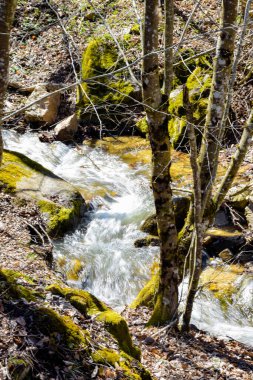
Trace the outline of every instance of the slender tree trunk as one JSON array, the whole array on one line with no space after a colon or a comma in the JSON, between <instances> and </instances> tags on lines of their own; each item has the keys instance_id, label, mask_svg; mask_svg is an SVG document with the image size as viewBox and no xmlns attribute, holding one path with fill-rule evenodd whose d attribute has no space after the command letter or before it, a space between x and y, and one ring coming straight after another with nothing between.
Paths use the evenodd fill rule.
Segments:
<instances>
[{"instance_id":1,"label":"slender tree trunk","mask_svg":"<svg viewBox=\"0 0 253 380\"><path fill-rule=\"evenodd\" d=\"M193 113L189 99L188 89L185 86L183 96L184 104L188 125L188 130L190 149L190 160L193 176L193 190L194 198L193 207L194 229L192 236L192 243L190 249L190 264L189 266L190 270L188 291L185 310L183 316L183 324L182 328L184 331L188 331L195 297L198 287L202 266L202 236L203 238L202 224L201 190L200 167L197 159L198 157L198 153L195 129L194 128L194 122Z\"/></svg>"},{"instance_id":2,"label":"slender tree trunk","mask_svg":"<svg viewBox=\"0 0 253 380\"><path fill-rule=\"evenodd\" d=\"M210 221L212 221L217 210L217 205L214 206L210 200L214 181L216 177L220 147L220 143L224 134L226 118L226 113L230 98L229 94L230 88L230 77L233 65L233 60L235 44L235 25L238 1L236 0L223 0L223 5L221 21L221 30L217 44L217 50L210 96L209 101L205 127L200 154L200 159L201 171L198 165L196 139L193 123L193 117L187 91L184 94L184 101L189 125L190 159L193 173L194 193L194 201L193 212L194 228L192 236L190 263L190 273L188 293L183 318L183 330L188 330L194 301L198 287L202 263L202 238L208 226Z\"/></svg>"},{"instance_id":3,"label":"slender tree trunk","mask_svg":"<svg viewBox=\"0 0 253 380\"><path fill-rule=\"evenodd\" d=\"M217 44L217 49L214 67L214 71L207 113L206 122L200 155L201 171L202 210L203 213L209 203L214 181L216 176L221 139L223 138L226 123L222 123L223 119L225 103L229 92L229 84L232 67L235 44L236 27L236 23L238 0L223 0L222 4L221 29Z\"/></svg>"},{"instance_id":4,"label":"slender tree trunk","mask_svg":"<svg viewBox=\"0 0 253 380\"><path fill-rule=\"evenodd\" d=\"M173 42L173 37L174 15L174 1L172 0L165 0L165 38L164 45L165 49L164 60L165 58L164 65L164 94L168 97L171 91L173 80L173 48L172 50Z\"/></svg>"},{"instance_id":5,"label":"slender tree trunk","mask_svg":"<svg viewBox=\"0 0 253 380\"><path fill-rule=\"evenodd\" d=\"M0 118L2 117L3 113L5 94L7 86L8 80L9 58L9 47L10 31L13 19L15 9L16 5L16 0L0 0ZM3 147L2 134L0 129L0 165L2 160Z\"/></svg>"},{"instance_id":6,"label":"slender tree trunk","mask_svg":"<svg viewBox=\"0 0 253 380\"><path fill-rule=\"evenodd\" d=\"M234 156L231 160L230 164L216 193L213 200L214 205L216 210L218 210L222 203L235 178L236 175L244 159L248 149L253 133L253 109L252 109L249 117L244 128L240 141Z\"/></svg>"},{"instance_id":7,"label":"slender tree trunk","mask_svg":"<svg viewBox=\"0 0 253 380\"><path fill-rule=\"evenodd\" d=\"M168 322L177 317L178 297L177 243L177 233L175 225L175 218L173 209L170 172L170 144L168 132L167 101L168 94L166 94L165 102L162 96L159 81L159 66L157 53L158 45L158 28L159 24L158 15L158 0L145 0L144 33L143 50L144 54L142 79L143 89L143 97L146 107L147 119L149 127L149 135L152 152L152 186L156 210L160 241L160 279L156 302L153 314L149 322L151 324L160 324Z\"/></svg>"}]
</instances>

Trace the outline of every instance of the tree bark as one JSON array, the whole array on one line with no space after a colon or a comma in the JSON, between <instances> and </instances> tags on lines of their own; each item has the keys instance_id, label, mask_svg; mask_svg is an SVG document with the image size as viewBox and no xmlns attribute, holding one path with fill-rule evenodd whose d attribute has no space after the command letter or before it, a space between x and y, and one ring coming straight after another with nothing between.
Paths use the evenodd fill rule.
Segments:
<instances>
[{"instance_id":1,"label":"tree bark","mask_svg":"<svg viewBox=\"0 0 253 380\"><path fill-rule=\"evenodd\" d=\"M16 0L0 0L0 120L3 114L5 95L8 82L9 57L9 49L10 31L14 15L16 4ZM1 129L0 130L0 163L1 165L3 150L3 145Z\"/></svg>"},{"instance_id":2,"label":"tree bark","mask_svg":"<svg viewBox=\"0 0 253 380\"><path fill-rule=\"evenodd\" d=\"M164 45L165 49L164 60L165 58L164 65L164 94L168 97L171 91L173 80L173 48L172 50L173 43L174 9L174 1L172 0L165 0L165 38Z\"/></svg>"},{"instance_id":3,"label":"tree bark","mask_svg":"<svg viewBox=\"0 0 253 380\"><path fill-rule=\"evenodd\" d=\"M220 184L216 194L215 195L213 201L216 210L218 210L222 203L235 178L236 175L244 159L248 149L253 133L253 109L252 109L249 117L245 126L241 137L240 142L235 153L230 162L230 164L225 174L221 183Z\"/></svg>"},{"instance_id":4,"label":"tree bark","mask_svg":"<svg viewBox=\"0 0 253 380\"><path fill-rule=\"evenodd\" d=\"M148 324L162 324L168 322L177 318L178 298L178 280L177 257L177 234L172 199L170 171L170 142L168 132L167 101L169 94L166 94L165 99L162 97L159 79L159 70L158 57L156 52L158 48L158 27L159 23L158 16L158 0L146 0L145 5L143 50L144 54L142 75L143 95L149 128L149 135L152 152L152 186L156 210L160 241L160 278L158 291L154 311Z\"/></svg>"},{"instance_id":5,"label":"tree bark","mask_svg":"<svg viewBox=\"0 0 253 380\"><path fill-rule=\"evenodd\" d=\"M222 4L221 29L217 44L217 49L214 67L214 71L208 107L205 127L200 154L201 174L202 208L203 213L207 204L208 205L211 195L214 180L216 176L221 139L223 138L225 127L223 120L224 109L229 90L229 84L233 61L233 57L235 45L236 25L237 10L238 0L223 0Z\"/></svg>"},{"instance_id":6,"label":"tree bark","mask_svg":"<svg viewBox=\"0 0 253 380\"><path fill-rule=\"evenodd\" d=\"M186 111L186 116L188 124L188 132L190 148L190 160L193 176L193 190L194 198L193 207L194 229L192 236L192 243L190 249L190 261L189 266L190 270L188 291L185 309L183 316L183 323L182 330L188 331L195 297L198 287L202 266L202 239L203 235L202 228L202 219L201 196L201 188L200 169L198 161L198 153L196 135L194 127L194 119L187 87L185 86L183 95L184 107Z\"/></svg>"}]
</instances>

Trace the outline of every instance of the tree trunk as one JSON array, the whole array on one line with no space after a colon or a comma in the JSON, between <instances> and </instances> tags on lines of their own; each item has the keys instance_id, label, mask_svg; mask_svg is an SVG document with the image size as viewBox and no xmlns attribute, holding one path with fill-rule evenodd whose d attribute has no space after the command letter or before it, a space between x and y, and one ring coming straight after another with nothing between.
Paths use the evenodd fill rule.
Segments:
<instances>
[{"instance_id":1,"label":"tree trunk","mask_svg":"<svg viewBox=\"0 0 253 380\"><path fill-rule=\"evenodd\" d=\"M165 0L165 38L164 45L165 49L164 60L165 58L164 65L164 95L169 96L172 87L173 79L173 38L174 5L174 1L172 0Z\"/></svg>"},{"instance_id":2,"label":"tree trunk","mask_svg":"<svg viewBox=\"0 0 253 380\"><path fill-rule=\"evenodd\" d=\"M210 94L204 133L200 154L200 158L201 172L197 160L197 150L195 133L193 125L193 117L188 97L186 91L184 98L187 117L189 125L190 158L193 175L194 188L193 225L192 243L190 249L190 268L189 285L185 311L183 317L183 330L188 330L192 312L193 304L198 287L202 263L202 238L210 222L212 222L217 209L210 200L214 181L216 177L220 147L220 143L224 135L225 125L226 101L229 102L230 80L231 71L233 66L233 59L235 44L235 24L237 13L237 6L238 0L223 0L223 5L221 21L221 30L217 44L217 51L211 90Z\"/></svg>"},{"instance_id":3,"label":"tree trunk","mask_svg":"<svg viewBox=\"0 0 253 380\"><path fill-rule=\"evenodd\" d=\"M245 126L241 137L240 142L234 155L231 160L230 164L225 174L217 192L214 197L213 202L217 211L222 203L227 193L230 188L237 173L244 159L251 141L253 133L253 109L252 109L249 117Z\"/></svg>"},{"instance_id":4,"label":"tree trunk","mask_svg":"<svg viewBox=\"0 0 253 380\"><path fill-rule=\"evenodd\" d=\"M190 160L193 176L193 191L194 199L193 206L194 230L192 236L192 243L190 249L190 257L189 268L190 270L188 291L185 310L183 316L183 324L182 328L184 331L188 331L195 297L197 290L202 267L202 239L203 235L202 230L202 220L201 197L201 188L200 169L198 161L198 153L196 135L194 127L194 119L187 87L185 86L183 94L184 107L186 111L186 114L190 148Z\"/></svg>"},{"instance_id":5,"label":"tree trunk","mask_svg":"<svg viewBox=\"0 0 253 380\"><path fill-rule=\"evenodd\" d=\"M238 0L223 0L222 4L221 29L217 44L217 50L214 67L214 71L208 107L205 127L200 154L201 172L202 209L202 213L209 202L217 170L219 152L221 144L220 143L223 137L226 123L222 123L223 119L224 109L229 90L230 77L233 63L233 57L235 45L236 25L237 10Z\"/></svg>"},{"instance_id":6,"label":"tree trunk","mask_svg":"<svg viewBox=\"0 0 253 380\"><path fill-rule=\"evenodd\" d=\"M178 298L178 281L177 258L177 234L172 199L170 171L170 144L168 132L167 101L169 94L166 94L165 101L162 97L159 79L159 70L158 57L156 52L158 48L158 28L159 24L158 15L158 0L145 0L144 33L143 50L144 54L142 79L143 89L143 95L149 128L149 135L152 152L152 186L156 210L160 241L160 278L158 291L154 311L149 323L152 324L162 324L177 318Z\"/></svg>"},{"instance_id":7,"label":"tree trunk","mask_svg":"<svg viewBox=\"0 0 253 380\"><path fill-rule=\"evenodd\" d=\"M5 94L6 90L8 81L9 57L9 49L10 31L13 19L15 9L16 5L16 0L0 0L0 119L3 115L3 113ZM0 165L2 160L3 147L2 134L0 128Z\"/></svg>"}]
</instances>

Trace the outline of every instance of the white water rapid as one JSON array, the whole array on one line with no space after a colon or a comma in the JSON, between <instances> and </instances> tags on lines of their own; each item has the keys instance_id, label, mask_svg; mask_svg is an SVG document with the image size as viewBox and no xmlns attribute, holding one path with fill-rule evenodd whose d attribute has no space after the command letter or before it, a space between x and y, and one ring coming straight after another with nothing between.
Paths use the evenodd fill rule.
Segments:
<instances>
[{"instance_id":1,"label":"white water rapid","mask_svg":"<svg viewBox=\"0 0 253 380\"><path fill-rule=\"evenodd\" d=\"M153 211L153 202L148 180L142 174L141 167L131 168L116 156L108 154L98 148L90 148L86 146L75 148L56 142L51 144L41 143L35 134L28 133L24 135L19 135L12 131L4 131L5 147L25 154L67 181L95 195L92 201L93 209L89 214L85 223L72 233L65 236L63 240L55 242L54 256L63 256L69 259L79 258L86 263L85 268L75 286L81 286L114 307L123 306L131 302L149 277L151 264L158 253L158 247L134 248L134 240L146 235L137 229L143 220ZM208 292L203 292L197 299L194 306L192 321L198 328L206 330L215 335L232 338L253 346L253 320L252 316L253 304L253 278L243 278L240 293L235 297L233 305L229 305L225 313L221 307L219 301Z\"/></svg>"}]
</instances>

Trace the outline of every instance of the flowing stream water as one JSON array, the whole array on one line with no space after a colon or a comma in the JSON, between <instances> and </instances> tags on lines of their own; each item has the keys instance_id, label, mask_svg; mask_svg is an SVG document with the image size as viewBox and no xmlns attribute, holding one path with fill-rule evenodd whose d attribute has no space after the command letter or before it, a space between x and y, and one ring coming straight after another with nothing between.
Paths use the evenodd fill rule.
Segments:
<instances>
[{"instance_id":1,"label":"flowing stream water","mask_svg":"<svg viewBox=\"0 0 253 380\"><path fill-rule=\"evenodd\" d=\"M77 258L86 263L78 281L72 284L86 289L113 307L121 307L131 302L150 276L150 268L154 260L158 255L158 247L134 248L134 241L138 238L145 236L138 228L144 219L154 211L152 196L148 179L143 174L143 165L132 168L118 157L107 153L99 148L92 148L85 146L73 147L67 146L60 142L56 142L51 144L41 143L35 134L28 133L24 135L20 135L12 131L4 131L5 147L25 154L59 176L82 190L93 194L92 209L88 214L85 223L81 224L74 232L66 235L62 240L55 242L54 251L55 257L64 256L69 260ZM227 306L225 312L218 301L209 291L203 291L198 297L194 306L192 321L197 327L218 336L229 337L253 346L253 278L245 275L240 277L239 292L235 295L233 304Z\"/></svg>"}]
</instances>

